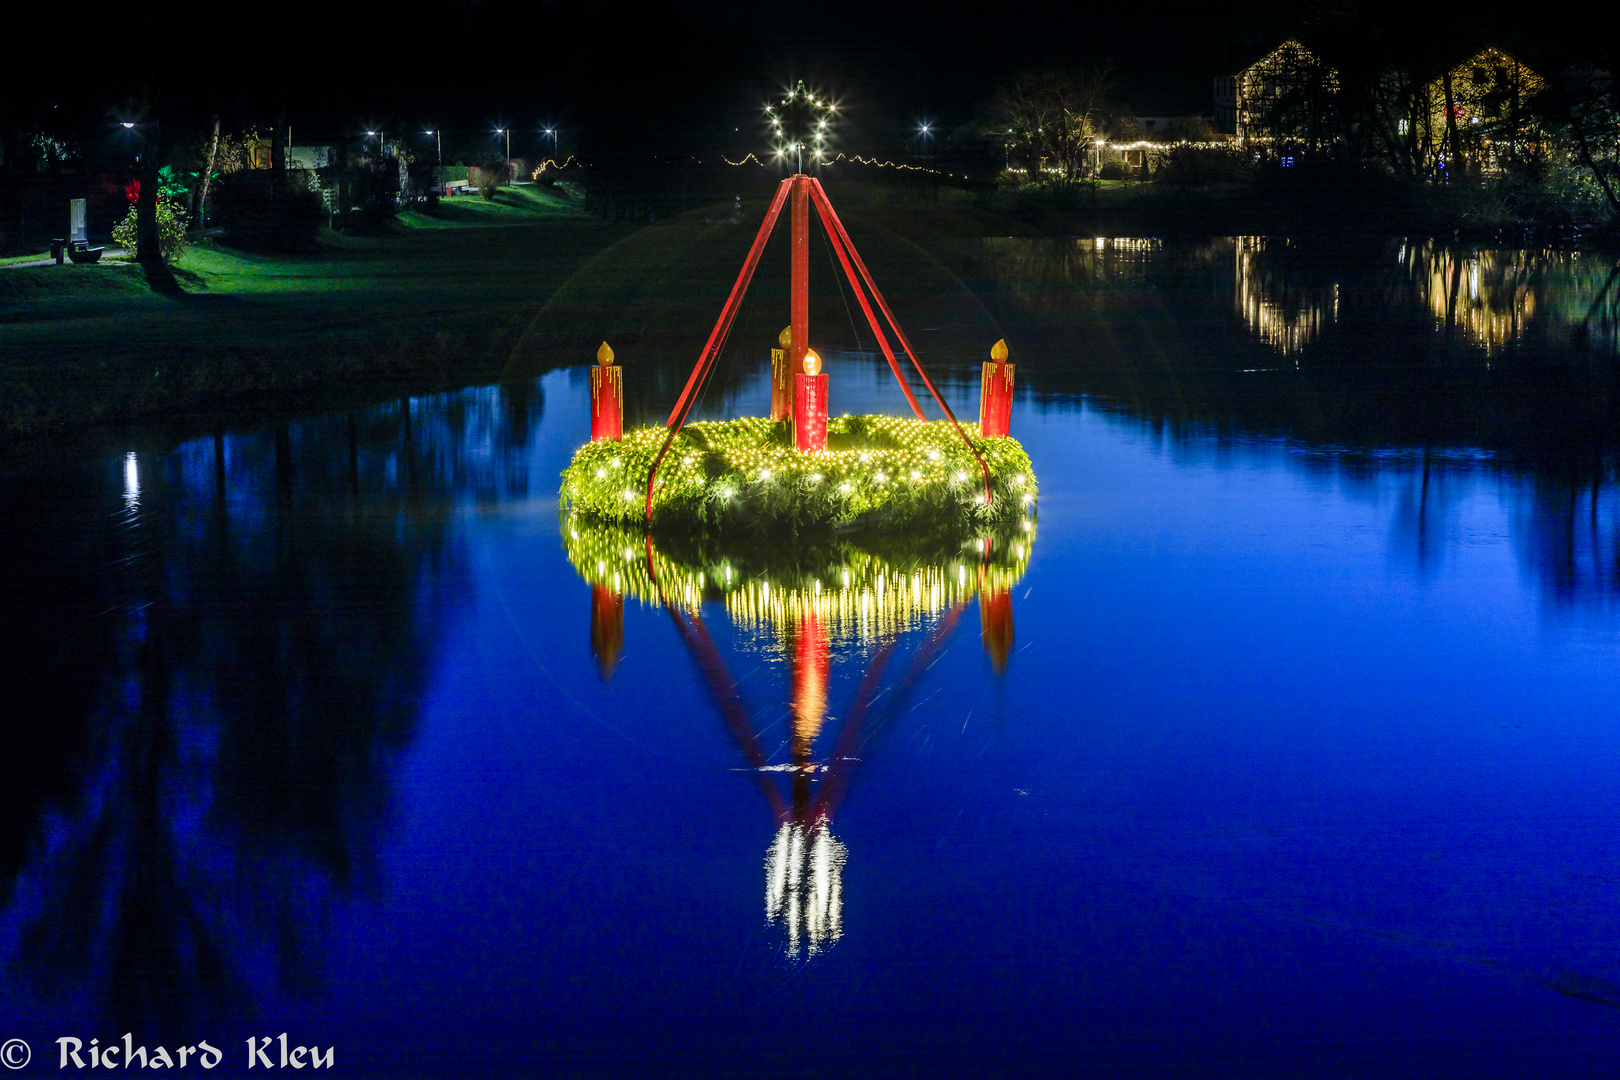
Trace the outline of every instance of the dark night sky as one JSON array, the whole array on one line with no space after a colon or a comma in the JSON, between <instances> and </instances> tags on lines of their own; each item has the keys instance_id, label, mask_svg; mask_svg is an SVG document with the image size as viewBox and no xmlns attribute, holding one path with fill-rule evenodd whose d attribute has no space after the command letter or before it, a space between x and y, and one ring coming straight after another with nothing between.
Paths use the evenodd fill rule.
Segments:
<instances>
[{"instance_id":1,"label":"dark night sky","mask_svg":"<svg viewBox=\"0 0 1620 1080\"><path fill-rule=\"evenodd\" d=\"M1299 34L1459 53L1485 39L1532 51L1577 44L1597 31L1591 5L1513 6L1498 1L1468 6L1341 0L1223 5L1029 3L932 6L839 0L819 4L695 3L653 5L616 0L412 0L384 6L340 1L317 5L252 3L150 12L95 2L84 9L86 54L97 58L82 78L65 79L55 58L27 49L19 62L4 66L0 121L27 127L69 115L81 127L103 126L153 100L170 128L196 127L216 109L238 124L286 119L298 141L333 138L375 125L443 126L451 142L476 141L504 121L531 135L543 120L561 124L587 153L706 152L762 147L758 106L772 87L800 77L836 95L844 107L846 148L882 149L926 115L946 131L971 122L998 81L1024 68L1109 63L1118 96L1143 115L1210 112L1212 75L1234 70L1285 35Z\"/></svg>"}]
</instances>

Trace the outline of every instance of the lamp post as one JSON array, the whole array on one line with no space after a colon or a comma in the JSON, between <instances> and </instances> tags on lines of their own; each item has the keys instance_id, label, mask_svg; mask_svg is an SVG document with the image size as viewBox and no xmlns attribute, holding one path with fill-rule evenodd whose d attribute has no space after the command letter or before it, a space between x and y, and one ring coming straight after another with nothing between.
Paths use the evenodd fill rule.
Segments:
<instances>
[{"instance_id":1,"label":"lamp post","mask_svg":"<svg viewBox=\"0 0 1620 1080\"><path fill-rule=\"evenodd\" d=\"M424 135L433 135L436 140L436 146L437 164L442 170L442 132L437 129L424 130Z\"/></svg>"},{"instance_id":2,"label":"lamp post","mask_svg":"<svg viewBox=\"0 0 1620 1080\"><path fill-rule=\"evenodd\" d=\"M505 167L503 176L503 180L509 179L511 171L510 144L510 128L498 128L494 130L496 134L501 134L505 136L506 154Z\"/></svg>"},{"instance_id":3,"label":"lamp post","mask_svg":"<svg viewBox=\"0 0 1620 1080\"><path fill-rule=\"evenodd\" d=\"M551 144L551 154L554 160L557 151L557 129L548 127L543 132Z\"/></svg>"}]
</instances>

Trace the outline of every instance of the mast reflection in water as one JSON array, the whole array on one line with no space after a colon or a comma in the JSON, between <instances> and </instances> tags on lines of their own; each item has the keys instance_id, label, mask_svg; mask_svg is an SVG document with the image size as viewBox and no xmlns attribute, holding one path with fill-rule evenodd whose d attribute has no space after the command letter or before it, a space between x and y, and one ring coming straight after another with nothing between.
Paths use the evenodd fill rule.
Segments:
<instances>
[{"instance_id":1,"label":"mast reflection in water","mask_svg":"<svg viewBox=\"0 0 1620 1080\"><path fill-rule=\"evenodd\" d=\"M832 832L832 820L864 747L942 652L969 601L979 598L985 650L997 674L1005 671L1013 634L1010 588L1026 570L1036 533L1032 516L995 535L928 540L876 537L822 541L672 541L664 548L645 536L574 517L564 522L564 542L570 562L591 585L591 648L606 679L623 647L623 602L626 594L663 607L675 624L773 814L777 829L764 858L766 923L782 934L785 958L809 960L834 945L843 934L843 874L850 852ZM774 762L763 749L753 715L743 706L739 686L702 618L704 602L718 600L751 652L789 664L792 691L787 761ZM827 723L833 655L866 659L865 670L829 755L819 761L815 750ZM903 676L886 688L883 677L903 634L926 631ZM774 783L778 774L788 777L787 798ZM881 696L881 715L872 715Z\"/></svg>"}]
</instances>

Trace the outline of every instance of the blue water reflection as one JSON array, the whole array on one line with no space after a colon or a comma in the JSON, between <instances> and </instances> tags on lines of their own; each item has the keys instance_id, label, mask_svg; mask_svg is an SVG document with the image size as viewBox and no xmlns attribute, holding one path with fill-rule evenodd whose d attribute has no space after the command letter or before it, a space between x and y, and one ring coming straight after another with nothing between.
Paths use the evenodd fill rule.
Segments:
<instances>
[{"instance_id":1,"label":"blue water reflection","mask_svg":"<svg viewBox=\"0 0 1620 1080\"><path fill-rule=\"evenodd\" d=\"M1462 446L1343 452L1285 437L1155 424L1078 393L1019 399L1012 421L1041 478L1040 537L1008 589L944 603L883 635L831 637L817 662L804 627L763 631L716 600L672 611L631 594L593 625L593 588L567 559L555 480L589 423L579 369L524 383L429 397L79 461L52 481L8 479L6 528L19 784L6 793L3 1036L22 1035L49 1056L56 1036L209 1040L238 1060L248 1033L332 1046L349 1075L738 1074L1043 1073L1604 1074L1620 1047L1620 836L1610 822L1619 791L1615 493L1608 481L1516 469ZM881 366L851 356L830 363L835 411L893 406ZM737 695L730 713L692 640L698 618ZM764 385L745 379L709 410L763 409Z\"/></svg>"}]
</instances>

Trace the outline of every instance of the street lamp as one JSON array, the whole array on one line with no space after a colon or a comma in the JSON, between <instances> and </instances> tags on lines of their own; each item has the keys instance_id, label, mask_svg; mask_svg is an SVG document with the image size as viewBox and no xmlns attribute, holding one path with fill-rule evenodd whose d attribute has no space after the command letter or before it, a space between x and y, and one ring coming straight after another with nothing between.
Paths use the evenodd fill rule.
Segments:
<instances>
[{"instance_id":1,"label":"street lamp","mask_svg":"<svg viewBox=\"0 0 1620 1080\"><path fill-rule=\"evenodd\" d=\"M423 132L424 135L433 135L436 140L437 162L438 166L442 169L442 132L437 129L428 129Z\"/></svg>"},{"instance_id":2,"label":"street lamp","mask_svg":"<svg viewBox=\"0 0 1620 1080\"><path fill-rule=\"evenodd\" d=\"M497 128L494 133L504 135L506 142L506 150L505 173L503 179L509 178L511 171L510 138L510 128Z\"/></svg>"},{"instance_id":3,"label":"street lamp","mask_svg":"<svg viewBox=\"0 0 1620 1080\"><path fill-rule=\"evenodd\" d=\"M556 128L549 127L544 129L543 133L551 143L551 154L554 159L557 152L557 138L558 132Z\"/></svg>"}]
</instances>

